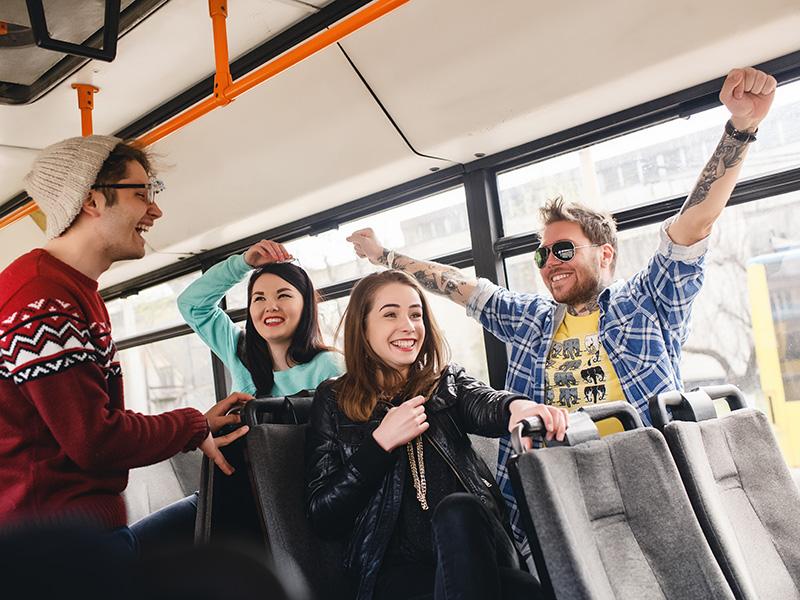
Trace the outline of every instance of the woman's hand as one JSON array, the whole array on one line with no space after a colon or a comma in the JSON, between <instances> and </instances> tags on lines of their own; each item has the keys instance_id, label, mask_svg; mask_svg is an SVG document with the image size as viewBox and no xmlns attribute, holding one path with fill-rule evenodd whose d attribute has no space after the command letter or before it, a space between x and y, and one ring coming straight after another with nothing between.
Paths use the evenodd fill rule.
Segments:
<instances>
[{"instance_id":1,"label":"woman's hand","mask_svg":"<svg viewBox=\"0 0 800 600\"><path fill-rule=\"evenodd\" d=\"M244 252L244 260L246 264L254 268L273 263L292 260L292 256L281 243L268 240L261 240L253 245Z\"/></svg>"},{"instance_id":2,"label":"woman's hand","mask_svg":"<svg viewBox=\"0 0 800 600\"><path fill-rule=\"evenodd\" d=\"M244 404L254 398L251 395L240 392L235 392L224 399L218 402L208 411L205 414L211 433L215 433L223 427L227 425L233 425L241 423L239 411ZM217 442L217 445L224 446L229 444L234 438L229 441L224 443ZM223 436L218 440L223 440L230 436Z\"/></svg>"},{"instance_id":3,"label":"woman's hand","mask_svg":"<svg viewBox=\"0 0 800 600\"><path fill-rule=\"evenodd\" d=\"M372 435L376 441L385 451L390 452L396 448L403 445L421 435L429 426L424 407L425 397L417 396L396 407L391 408L384 417L380 424L374 431Z\"/></svg>"},{"instance_id":4,"label":"woman's hand","mask_svg":"<svg viewBox=\"0 0 800 600\"><path fill-rule=\"evenodd\" d=\"M513 431L520 422L528 417L537 416L541 418L544 424L546 432L545 436L545 440L551 440L554 438L559 441L563 441L565 432L568 425L568 411L563 408L559 408L537 403L529 400L513 400L509 406L511 415L509 421L509 431ZM531 442L530 438L523 438L523 443L528 450L531 446Z\"/></svg>"}]
</instances>

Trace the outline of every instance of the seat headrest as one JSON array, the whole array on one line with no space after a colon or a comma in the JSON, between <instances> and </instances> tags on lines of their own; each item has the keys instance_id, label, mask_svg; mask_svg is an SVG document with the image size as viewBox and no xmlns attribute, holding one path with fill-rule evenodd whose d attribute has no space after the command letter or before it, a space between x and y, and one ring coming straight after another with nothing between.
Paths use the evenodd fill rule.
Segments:
<instances>
[{"instance_id":1,"label":"seat headrest","mask_svg":"<svg viewBox=\"0 0 800 600\"><path fill-rule=\"evenodd\" d=\"M297 394L288 396L257 398L246 403L242 412L242 419L244 423L251 427L267 422L281 424L302 424L307 422L313 400L314 390L303 390Z\"/></svg>"}]
</instances>

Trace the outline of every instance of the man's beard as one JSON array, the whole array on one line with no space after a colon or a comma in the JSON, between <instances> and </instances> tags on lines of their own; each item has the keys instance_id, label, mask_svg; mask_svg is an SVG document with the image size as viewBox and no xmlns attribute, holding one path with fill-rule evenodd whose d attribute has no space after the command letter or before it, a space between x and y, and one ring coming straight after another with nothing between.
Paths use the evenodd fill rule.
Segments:
<instances>
[{"instance_id":1,"label":"man's beard","mask_svg":"<svg viewBox=\"0 0 800 600\"><path fill-rule=\"evenodd\" d=\"M587 273L588 277L583 281L578 283L562 298L555 298L559 302L571 306L583 305L597 299L603 288L600 278L599 268L596 272L591 273Z\"/></svg>"}]
</instances>

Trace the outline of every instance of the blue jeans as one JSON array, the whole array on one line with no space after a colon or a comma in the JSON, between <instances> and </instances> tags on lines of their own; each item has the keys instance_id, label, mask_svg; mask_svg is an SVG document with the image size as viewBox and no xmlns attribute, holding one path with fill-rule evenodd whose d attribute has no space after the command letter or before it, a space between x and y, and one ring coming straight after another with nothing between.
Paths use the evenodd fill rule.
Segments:
<instances>
[{"instance_id":1,"label":"blue jeans","mask_svg":"<svg viewBox=\"0 0 800 600\"><path fill-rule=\"evenodd\" d=\"M198 491L189 496L175 502L139 520L130 527L141 555L146 556L165 546L189 546L193 544L198 500Z\"/></svg>"},{"instance_id":2,"label":"blue jeans","mask_svg":"<svg viewBox=\"0 0 800 600\"><path fill-rule=\"evenodd\" d=\"M129 527L122 527L109 531L104 537L104 541L109 550L123 556L131 554L138 554L139 550L137 539Z\"/></svg>"}]
</instances>

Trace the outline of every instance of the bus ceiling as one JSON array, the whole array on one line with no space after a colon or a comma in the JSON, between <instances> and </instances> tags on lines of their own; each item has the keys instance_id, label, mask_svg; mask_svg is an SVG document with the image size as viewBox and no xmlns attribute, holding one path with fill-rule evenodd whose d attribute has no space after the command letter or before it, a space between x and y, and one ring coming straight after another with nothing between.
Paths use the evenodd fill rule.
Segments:
<instances>
[{"instance_id":1,"label":"bus ceiling","mask_svg":"<svg viewBox=\"0 0 800 600\"><path fill-rule=\"evenodd\" d=\"M204 100L156 127L137 140L143 146L148 146L217 108L228 104L238 96L370 23L410 0L376 0L363 9L326 28L273 60L236 80L232 79L229 61L226 22L228 0L209 0L208 4L212 25L215 66L213 93ZM120 0L106 0L104 15L103 49L99 50L91 47L52 39L49 35L42 0L27 0L28 12L36 44L41 48L112 62L116 52L116 37L109 34L118 31ZM93 131L92 121L93 95L100 89L92 85L73 83L71 87L77 90L82 129L82 135L91 135ZM27 199L21 206L0 218L0 229L38 211L33 200ZM44 224L44 215L38 214L36 220L37 224ZM69 15L59 11L61 18Z\"/></svg>"},{"instance_id":2,"label":"bus ceiling","mask_svg":"<svg viewBox=\"0 0 800 600\"><path fill-rule=\"evenodd\" d=\"M165 217L149 236L160 254L119 270L153 269L176 260L170 252L190 253L231 243L271 227L282 225L418 180L460 185L463 173L479 169L498 170L547 158L571 148L713 107L721 78L733 66L760 64L782 81L795 78L800 64L800 13L796 0L768 0L731 6L723 0L660 2L621 0L553 4L516 0L494 3L477 0L411 0L397 10L304 61L234 102L154 144L169 165ZM0 48L0 74L17 51L30 50L56 58L45 70L51 72L61 60L74 61L50 92L31 104L0 106L0 218L27 205L21 182L38 149L82 131L72 83L95 85L94 132L140 139L213 95L215 69L208 1L186 0L121 2L118 55L112 63L70 56L24 44L33 44L22 29L27 11L24 0L0 1L0 21L7 23ZM226 6L231 82L230 90L257 69L376 2L361 0L229 0ZM57 29L58 17L50 9L71 3L44 1L51 37L101 47L104 2L84 0L80 6L94 6L93 23L77 38ZM42 242L43 234L26 218L1 231L3 247L19 249Z\"/></svg>"}]
</instances>

